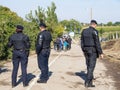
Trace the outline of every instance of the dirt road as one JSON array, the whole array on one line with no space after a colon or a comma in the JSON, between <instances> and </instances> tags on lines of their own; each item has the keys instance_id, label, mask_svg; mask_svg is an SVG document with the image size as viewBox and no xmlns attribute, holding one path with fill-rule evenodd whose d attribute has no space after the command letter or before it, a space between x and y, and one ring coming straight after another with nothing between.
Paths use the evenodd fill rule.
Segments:
<instances>
[{"instance_id":1,"label":"dirt road","mask_svg":"<svg viewBox=\"0 0 120 90\"><path fill-rule=\"evenodd\" d=\"M102 60L98 60L96 66L94 73L94 78L95 76L94 84L97 86L94 88L85 88L84 85L84 81L86 77L86 69L85 60L82 52L79 45L75 44L72 44L72 49L69 51L63 52L65 51L59 52L55 52L53 49L51 52L49 63L49 67L50 71L49 75L50 77L47 83L48 84L40 84L36 83L37 79L38 79L40 72L38 68L36 55L33 55L29 57L28 69L28 73L29 85L28 87L23 87L20 79L21 75L21 71L19 69L19 75L18 73L19 79L18 77L19 84L15 88L11 88L11 76L12 64L10 63L5 64L4 68L2 68L2 72L0 75L0 90L116 90L115 85L115 81L114 81L112 76L109 76L105 73L108 71L107 69L102 62Z\"/></svg>"}]
</instances>

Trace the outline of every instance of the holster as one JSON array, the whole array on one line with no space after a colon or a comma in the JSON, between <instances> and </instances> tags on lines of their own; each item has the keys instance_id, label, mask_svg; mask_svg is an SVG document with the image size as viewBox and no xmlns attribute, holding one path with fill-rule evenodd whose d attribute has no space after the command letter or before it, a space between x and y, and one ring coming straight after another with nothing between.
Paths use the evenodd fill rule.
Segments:
<instances>
[{"instance_id":1,"label":"holster","mask_svg":"<svg viewBox=\"0 0 120 90\"><path fill-rule=\"evenodd\" d=\"M97 59L99 56L99 54L95 47L84 47L83 50L85 53L96 53L97 55Z\"/></svg>"},{"instance_id":2,"label":"holster","mask_svg":"<svg viewBox=\"0 0 120 90\"><path fill-rule=\"evenodd\" d=\"M29 55L29 50L24 51L26 52L27 58Z\"/></svg>"}]
</instances>

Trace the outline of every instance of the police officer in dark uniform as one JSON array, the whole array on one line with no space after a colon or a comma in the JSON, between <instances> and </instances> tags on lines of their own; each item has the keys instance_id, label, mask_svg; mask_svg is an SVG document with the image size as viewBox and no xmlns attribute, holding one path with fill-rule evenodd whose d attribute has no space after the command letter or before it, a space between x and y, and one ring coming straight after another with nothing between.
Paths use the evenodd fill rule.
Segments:
<instances>
[{"instance_id":1,"label":"police officer in dark uniform","mask_svg":"<svg viewBox=\"0 0 120 90\"><path fill-rule=\"evenodd\" d=\"M40 78L36 81L39 83L46 83L49 78L48 74L49 70L48 65L48 61L50 53L50 44L52 40L52 37L49 31L47 30L46 29L46 24L45 23L41 23L39 26L39 27L41 31L38 35L36 45L36 51L38 59L38 66L41 71L41 73Z\"/></svg>"},{"instance_id":2,"label":"police officer in dark uniform","mask_svg":"<svg viewBox=\"0 0 120 90\"><path fill-rule=\"evenodd\" d=\"M22 32L24 28L23 26L19 25L17 25L16 29L16 33L15 33L11 36L10 36L8 44L8 47L13 47L13 52L12 61L13 65L12 78L12 87L15 87L17 84L17 76L19 65L19 63L21 63L22 77L23 82L23 86L28 86L27 79L27 69L28 57L29 53L30 45L29 37L26 35L22 33Z\"/></svg>"},{"instance_id":3,"label":"police officer in dark uniform","mask_svg":"<svg viewBox=\"0 0 120 90\"><path fill-rule=\"evenodd\" d=\"M81 46L82 50L84 53L86 59L87 71L87 79L85 81L85 87L95 87L95 85L93 85L92 81L94 77L93 78L93 73L96 63L97 58L98 58L100 55L102 59L103 58L103 54L99 40L98 31L94 28L97 26L97 22L95 20L91 20L90 25L90 27L86 29L83 30L81 36Z\"/></svg>"}]
</instances>

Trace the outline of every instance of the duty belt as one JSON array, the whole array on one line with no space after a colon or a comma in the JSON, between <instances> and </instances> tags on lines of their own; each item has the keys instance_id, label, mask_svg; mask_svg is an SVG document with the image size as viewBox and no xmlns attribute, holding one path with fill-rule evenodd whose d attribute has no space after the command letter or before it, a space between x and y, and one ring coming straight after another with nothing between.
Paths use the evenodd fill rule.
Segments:
<instances>
[{"instance_id":1,"label":"duty belt","mask_svg":"<svg viewBox=\"0 0 120 90\"><path fill-rule=\"evenodd\" d=\"M96 47L94 46L83 46L86 47Z\"/></svg>"},{"instance_id":2,"label":"duty belt","mask_svg":"<svg viewBox=\"0 0 120 90\"><path fill-rule=\"evenodd\" d=\"M13 49L19 51L24 51L24 49Z\"/></svg>"},{"instance_id":3,"label":"duty belt","mask_svg":"<svg viewBox=\"0 0 120 90\"><path fill-rule=\"evenodd\" d=\"M41 48L44 49L50 49L50 47L46 47L48 48Z\"/></svg>"}]
</instances>

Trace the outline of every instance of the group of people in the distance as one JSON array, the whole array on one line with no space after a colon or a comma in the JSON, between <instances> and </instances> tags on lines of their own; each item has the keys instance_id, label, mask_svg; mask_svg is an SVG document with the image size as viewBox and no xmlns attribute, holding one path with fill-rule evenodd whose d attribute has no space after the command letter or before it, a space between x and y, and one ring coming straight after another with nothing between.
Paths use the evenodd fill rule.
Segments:
<instances>
[{"instance_id":1,"label":"group of people in the distance","mask_svg":"<svg viewBox=\"0 0 120 90\"><path fill-rule=\"evenodd\" d=\"M66 51L71 49L71 44L72 40L70 36L69 35L67 36L59 37L58 36L54 42L54 50L59 51L63 50Z\"/></svg>"}]
</instances>

